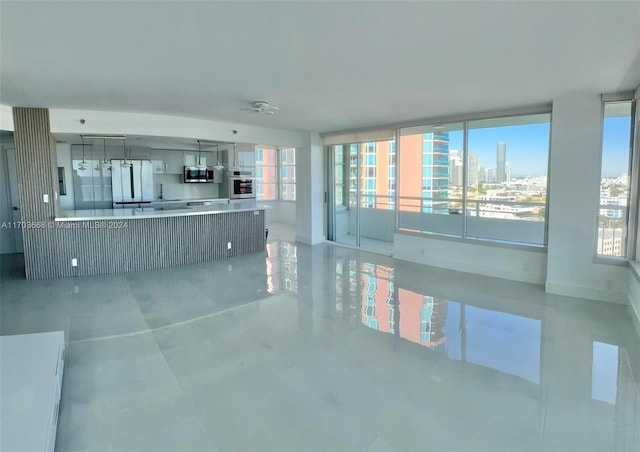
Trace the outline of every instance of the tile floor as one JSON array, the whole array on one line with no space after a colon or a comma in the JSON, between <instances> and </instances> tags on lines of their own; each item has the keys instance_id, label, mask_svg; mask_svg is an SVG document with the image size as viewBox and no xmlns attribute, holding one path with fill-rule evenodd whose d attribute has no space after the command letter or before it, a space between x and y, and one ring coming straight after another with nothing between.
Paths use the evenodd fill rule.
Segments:
<instances>
[{"instance_id":1,"label":"tile floor","mask_svg":"<svg viewBox=\"0 0 640 452\"><path fill-rule=\"evenodd\" d=\"M60 451L97 450L239 451L368 450L640 450L640 343L624 307L544 294L541 287L411 264L383 256L327 245L310 247L272 237L266 253L179 268L120 275L25 282L21 275L21 256L2 256L0 262L1 334L64 330L68 344L56 449Z\"/></svg>"}]
</instances>

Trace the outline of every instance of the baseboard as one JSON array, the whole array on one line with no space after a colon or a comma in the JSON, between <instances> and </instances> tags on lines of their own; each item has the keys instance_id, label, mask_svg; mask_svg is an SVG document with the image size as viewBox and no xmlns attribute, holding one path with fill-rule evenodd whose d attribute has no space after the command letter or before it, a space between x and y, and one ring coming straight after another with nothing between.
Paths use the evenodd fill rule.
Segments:
<instances>
[{"instance_id":1,"label":"baseboard","mask_svg":"<svg viewBox=\"0 0 640 452\"><path fill-rule=\"evenodd\" d=\"M627 305L627 301L628 297L626 292L613 292L609 290L597 288L580 286L548 281L545 284L545 291L548 293L591 300L608 302L616 304Z\"/></svg>"}]
</instances>

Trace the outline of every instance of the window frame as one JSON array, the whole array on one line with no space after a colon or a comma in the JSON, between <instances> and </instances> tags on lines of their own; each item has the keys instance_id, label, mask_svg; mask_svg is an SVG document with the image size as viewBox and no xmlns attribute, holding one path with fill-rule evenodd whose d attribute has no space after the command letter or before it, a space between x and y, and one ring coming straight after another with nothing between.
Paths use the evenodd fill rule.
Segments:
<instances>
[{"instance_id":1,"label":"window frame","mask_svg":"<svg viewBox=\"0 0 640 452\"><path fill-rule=\"evenodd\" d=\"M297 185L296 164L296 148L292 146L290 147L273 147L271 146L255 145L256 163L256 200L267 202L272 202L276 201L281 202L295 203L297 200ZM264 168L274 168L275 174L275 182L269 182L268 185L274 185L276 194L275 198L264 199L264 182L258 182L257 174L259 166L263 171L264 175ZM273 151L275 156L275 164L269 164L259 163L257 156L258 152L262 150L263 156L262 162L264 159L264 150ZM284 182L282 176L282 168L294 168L293 182ZM293 151L293 164L283 164L283 151L289 151ZM283 199L284 186L293 187L293 195L294 199ZM260 190L258 187L262 189L263 194L262 199L258 199L258 194Z\"/></svg>"},{"instance_id":2,"label":"window frame","mask_svg":"<svg viewBox=\"0 0 640 452\"><path fill-rule=\"evenodd\" d=\"M600 158L599 165L600 173L598 187L598 194L595 215L596 233L594 238L593 253L593 263L617 266L627 266L629 260L636 259L635 247L637 238L638 197L637 197L639 169L638 152L634 145L637 131L635 129L637 110L637 100L632 93L617 93L603 94L601 103L600 138ZM603 205L601 201L602 168L604 161L604 132L605 112L606 104L625 103L630 102L629 154L627 170L628 178L628 191L626 211L623 223L627 229L627 234L624 240L625 250L624 255L618 256L598 253L600 214ZM615 244L612 244L612 249L615 249Z\"/></svg>"},{"instance_id":3,"label":"window frame","mask_svg":"<svg viewBox=\"0 0 640 452\"><path fill-rule=\"evenodd\" d=\"M527 248L537 250L546 250L548 242L550 168L551 136L551 127L553 120L552 106L546 106L507 112L496 112L492 114L475 115L464 118L454 117L443 121L437 120L426 121L399 126L397 130L398 137L402 136L402 129L409 129L415 127L428 127L439 126L443 124L460 124L463 137L463 144L462 148L463 156L462 215L462 222L461 233L448 233L418 230L400 227L400 209L397 208L396 231L405 234L436 237L454 241L489 244L518 249ZM544 214L543 237L543 243L522 242L481 237L469 236L467 229L468 218L466 214L467 204L475 201L467 199L468 186L469 154L469 131L473 129L470 124L476 121L499 119L516 118L522 116L536 116L539 115L548 115L549 133L547 148L547 158ZM402 158L401 143L397 143L396 165ZM400 202L399 189L396 189L396 206L401 206Z\"/></svg>"}]
</instances>

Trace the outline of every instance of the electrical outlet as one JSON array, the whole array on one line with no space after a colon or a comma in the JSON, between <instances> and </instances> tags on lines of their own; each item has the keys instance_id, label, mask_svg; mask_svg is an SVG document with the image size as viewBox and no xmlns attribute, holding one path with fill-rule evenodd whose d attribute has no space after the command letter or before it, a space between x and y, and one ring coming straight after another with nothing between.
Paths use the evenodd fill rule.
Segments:
<instances>
[{"instance_id":1,"label":"electrical outlet","mask_svg":"<svg viewBox=\"0 0 640 452\"><path fill-rule=\"evenodd\" d=\"M231 242L228 242L227 245L227 250L231 250Z\"/></svg>"},{"instance_id":2,"label":"electrical outlet","mask_svg":"<svg viewBox=\"0 0 640 452\"><path fill-rule=\"evenodd\" d=\"M43 194L43 202L45 203L49 203L49 194L45 194L47 193Z\"/></svg>"},{"instance_id":3,"label":"electrical outlet","mask_svg":"<svg viewBox=\"0 0 640 452\"><path fill-rule=\"evenodd\" d=\"M230 272L232 271L232 266L230 263L227 267L227 271Z\"/></svg>"},{"instance_id":4,"label":"electrical outlet","mask_svg":"<svg viewBox=\"0 0 640 452\"><path fill-rule=\"evenodd\" d=\"M259 211L254 211L254 215L257 216L259 215Z\"/></svg>"},{"instance_id":5,"label":"electrical outlet","mask_svg":"<svg viewBox=\"0 0 640 452\"><path fill-rule=\"evenodd\" d=\"M77 258L72 258L71 263L72 267L77 267L78 265L78 263Z\"/></svg>"}]
</instances>

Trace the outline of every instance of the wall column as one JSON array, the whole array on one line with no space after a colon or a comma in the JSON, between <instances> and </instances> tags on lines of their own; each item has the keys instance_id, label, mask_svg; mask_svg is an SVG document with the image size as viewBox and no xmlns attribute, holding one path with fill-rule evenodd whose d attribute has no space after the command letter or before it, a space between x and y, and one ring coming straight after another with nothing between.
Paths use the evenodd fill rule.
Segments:
<instances>
[{"instance_id":1,"label":"wall column","mask_svg":"<svg viewBox=\"0 0 640 452\"><path fill-rule=\"evenodd\" d=\"M55 206L58 196L56 184L56 168L55 142L50 134L49 113L48 109L40 108L28 108L14 107L13 110L17 179L20 201L21 221L25 223L40 224L47 224L53 220L55 215ZM32 228L23 228L25 271L27 279L41 277L34 273L36 268L53 264L51 258L54 253L55 244L51 241L46 229ZM44 202L46 196L49 202Z\"/></svg>"},{"instance_id":2,"label":"wall column","mask_svg":"<svg viewBox=\"0 0 640 452\"><path fill-rule=\"evenodd\" d=\"M626 304L627 280L626 267L594 263L597 229L597 216L599 199L602 135L602 104L600 94L579 92L569 94L554 100L553 104L551 137L549 197L548 246L546 291L550 293Z\"/></svg>"},{"instance_id":3,"label":"wall column","mask_svg":"<svg viewBox=\"0 0 640 452\"><path fill-rule=\"evenodd\" d=\"M306 136L303 148L296 152L296 241L313 245L324 241L324 212L325 208L324 197L324 165L322 140L317 132L311 132Z\"/></svg>"}]
</instances>

